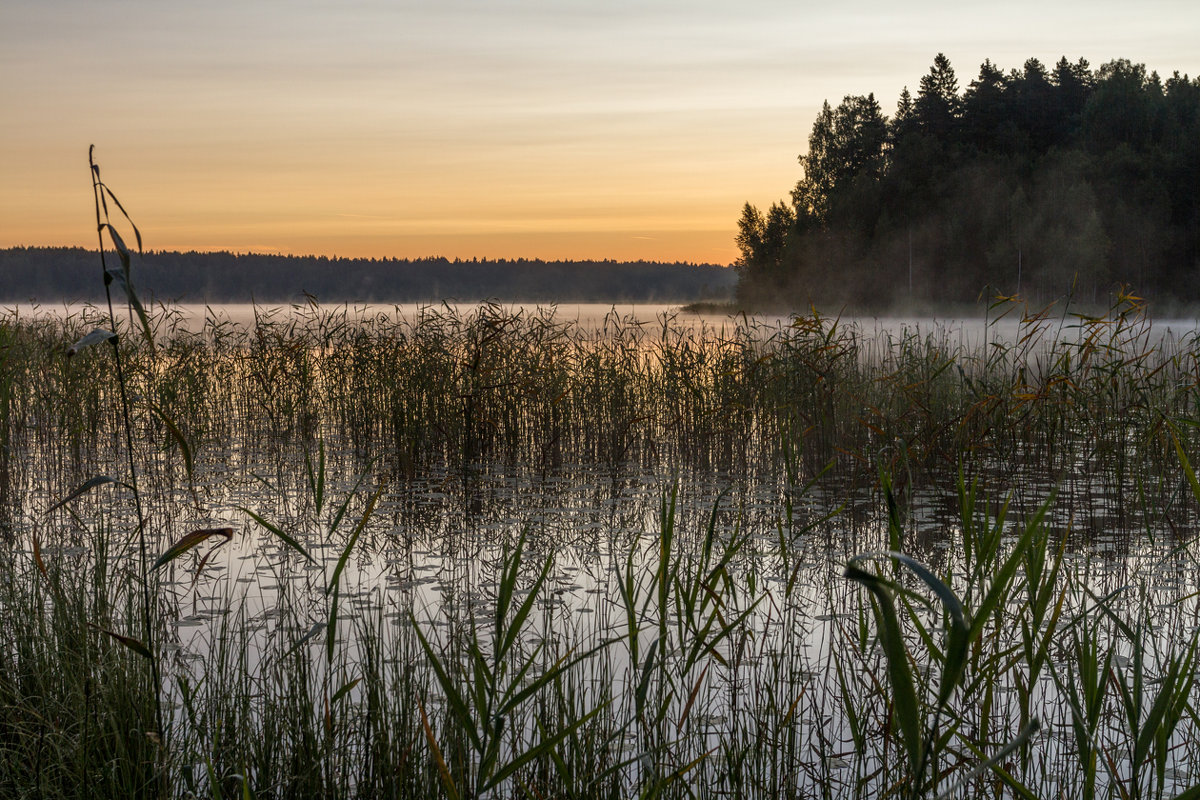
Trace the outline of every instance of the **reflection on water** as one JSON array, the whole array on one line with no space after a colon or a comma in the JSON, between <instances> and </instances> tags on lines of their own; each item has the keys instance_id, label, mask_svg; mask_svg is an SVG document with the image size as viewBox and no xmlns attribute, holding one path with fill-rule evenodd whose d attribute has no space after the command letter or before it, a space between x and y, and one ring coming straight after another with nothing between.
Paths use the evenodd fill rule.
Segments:
<instances>
[{"instance_id":1,"label":"reflection on water","mask_svg":"<svg viewBox=\"0 0 1200 800\"><path fill-rule=\"evenodd\" d=\"M369 303L341 305L228 303L218 304L174 303L159 308L160 313L175 331L197 332L207 325L230 325L248 329L263 321L277 322L310 318L318 314L335 314L350 320L412 321L424 314L446 312L462 318L478 308L479 304L440 303L373 304ZM932 335L966 349L974 349L994 340L1013 342L1025 333L1021 326L1029 324L1015 308L988 311L982 307L974 315L847 317L832 315L842 324L871 337L910 333L921 337ZM738 313L684 311L677 305L657 304L501 304L495 306L507 314L537 314L551 309L557 322L575 324L585 329L598 329L610 317L652 324L667 316L684 325L704 323L714 328L730 327L747 318ZM19 303L0 306L0 315L22 318L88 316L106 315L108 310L89 304L39 304ZM1163 338L1180 339L1200 332L1200 317L1168 317L1147 320L1154 344ZM1070 340L1078 335L1081 319L1069 307L1046 314L1043 324L1052 339ZM787 314L759 314L752 318L770 327L791 320Z\"/></svg>"},{"instance_id":2,"label":"reflection on water","mask_svg":"<svg viewBox=\"0 0 1200 800\"><path fill-rule=\"evenodd\" d=\"M687 727L699 750L718 748L762 722L763 692L789 691L802 698L793 731L811 752L828 755L823 769L798 783L810 792L824 785L850 787L859 776L842 680L864 692L860 717L874 714L865 675L838 676L837 665L853 647L883 675L882 654L860 639L865 616L861 596L840 576L847 559L859 552L887 549L887 535L871 493L849 498L856 506L822 522L847 496L831 486L796 496L789 516L782 499L789 488L770 476L646 469L633 461L619 470L577 463L535 473L503 464L479 470L465 487L453 466L389 483L340 578L336 638L353 664L367 634L381 651L402 650L414 619L438 651L467 634L492 643L493 611L504 556L524 535L527 551L518 599L527 593L543 563L551 565L520 646L581 653L605 641L617 642L581 668L575 698L581 705L633 701L643 677L628 645L630 609L621 587L653 587L663 540L664 510L674 499L672 564L697 564L711 529L716 550L743 538L725 573L733 591L720 594L723 614L739 618L738 634L718 641L685 676L687 689L668 701L674 719L689 709ZM231 525L239 532L230 546L176 560L164 571L161 587L170 633L166 648L175 669L202 681L221 642L233 636L245 646L244 667L253 674L278 656L281 641L299 642L314 666L326 663L330 581L371 490L388 477L373 470L353 497L336 532L327 533L341 501L355 488L354 471L360 464L352 451L329 446L328 506L315 517L302 460L285 461L269 480L265 463L247 459L239 469L198 476L202 510L188 491L176 489L174 505L155 509L163 533L157 551L179 532L203 526ZM1181 632L1196 628L1177 598L1200 591L1200 575L1164 529L1157 544L1099 532L1086 542L1075 540L1066 556L1067 570L1086 578L1066 602L1066 619L1089 605L1084 589L1100 598L1128 584L1141 585L1164 648ZM925 489L913 498L906 551L952 575L959 567L957 503L943 492ZM1048 672L1029 690L1049 733L1039 743L1050 765L1070 753L1070 717ZM641 658L664 635L658 626L692 632L695 623L676 600L658 610L653 590L635 600ZM277 523L305 546L311 561L235 509L242 505ZM95 556L87 545L42 549L46 558ZM996 699L1016 697L1020 672L992 687ZM1033 497L1010 511L1016 524L1036 505ZM688 653L679 648L662 654L670 665L682 664ZM110 556L116 563L132 561L132 543ZM643 744L633 735L618 746L635 755ZM932 629L941 621L932 608L923 618ZM1071 524L1061 511L1054 525Z\"/></svg>"},{"instance_id":3,"label":"reflection on water","mask_svg":"<svg viewBox=\"0 0 1200 800\"><path fill-rule=\"evenodd\" d=\"M261 322L286 322L292 319L307 319L316 314L339 315L352 320L412 321L427 313L447 313L462 317L479 308L479 304L460 304L450 302L438 304L423 303L330 305L233 303L215 304L180 303L162 307L160 311L172 331L197 333L207 326L229 325L248 329ZM682 313L678 306L659 304L573 304L545 305L500 304L495 306L507 314L533 314L552 309L556 322L576 324L588 330L600 327L609 316L652 324L664 315L677 315L682 321L699 320L719 323L731 319L731 315L716 313ZM91 304L76 303L59 305L22 303L0 306L0 313L18 318L90 316L106 316L108 311ZM773 321L783 317L763 317Z\"/></svg>"}]
</instances>

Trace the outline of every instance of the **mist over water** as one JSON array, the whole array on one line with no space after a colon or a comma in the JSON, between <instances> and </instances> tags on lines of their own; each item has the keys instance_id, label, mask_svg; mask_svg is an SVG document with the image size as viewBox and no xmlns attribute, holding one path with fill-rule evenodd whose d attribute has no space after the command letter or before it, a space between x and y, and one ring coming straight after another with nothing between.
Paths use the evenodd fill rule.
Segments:
<instances>
[{"instance_id":1,"label":"mist over water","mask_svg":"<svg viewBox=\"0 0 1200 800\"><path fill-rule=\"evenodd\" d=\"M314 305L301 303L182 303L163 306L163 326L175 331L198 332L207 324L231 324L247 330L260 321L302 320L316 313L337 313L349 319L415 320L425 312L447 312L461 316L483 307L482 303L359 303ZM786 325L796 316L812 312L806 311L744 314L740 312L690 311L677 304L543 303L497 303L497 307L510 314L533 314L552 311L553 319L589 330L600 328L608 318L626 319L645 325L668 319L674 324L688 326L705 325L711 328L731 328L749 318L768 326ZM922 335L935 334L967 349L979 346L989 337L1011 342L1022 328L1022 315L1012 312L998 319L989 316L982 306L976 314L888 314L865 316L826 314L826 318L870 336L909 331ZM59 318L107 314L106 310L88 303L49 304L14 303L0 305L0 312L18 319ZM1162 338L1181 338L1200 330L1200 311L1194 316L1149 317L1146 322L1156 341ZM1067 337L1080 329L1080 319L1069 311L1048 315L1044 323L1048 332Z\"/></svg>"}]
</instances>

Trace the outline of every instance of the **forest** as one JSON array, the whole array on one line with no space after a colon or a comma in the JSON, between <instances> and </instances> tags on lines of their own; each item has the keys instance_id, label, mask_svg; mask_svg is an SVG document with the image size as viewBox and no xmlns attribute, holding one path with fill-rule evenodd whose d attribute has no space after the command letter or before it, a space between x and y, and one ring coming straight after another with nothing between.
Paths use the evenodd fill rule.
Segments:
<instances>
[{"instance_id":1,"label":"forest","mask_svg":"<svg viewBox=\"0 0 1200 800\"><path fill-rule=\"evenodd\" d=\"M962 91L950 61L939 53L913 96L906 86L890 118L873 95L847 96L834 108L827 101L812 127L807 153L798 157L803 172L789 198L763 211L747 202L738 225L738 301L745 306L928 308L998 296L1018 297L1039 304L1068 296L1078 301L1103 303L1119 286L1156 302L1186 304L1200 301L1200 84L1177 72L1165 80L1142 65L1118 58L1094 70L1086 60L1060 59L1051 70L1035 58L1007 73L988 59Z\"/></svg>"},{"instance_id":2,"label":"forest","mask_svg":"<svg viewBox=\"0 0 1200 800\"><path fill-rule=\"evenodd\" d=\"M649 262L508 260L370 259L215 252L147 252L136 266L137 292L147 302L302 302L307 294L324 302L373 302L388 303L499 300L507 302L667 303L727 300L737 277L731 269L714 265ZM105 295L97 252L82 248L18 248L0 249L0 302L41 302L101 300Z\"/></svg>"}]
</instances>

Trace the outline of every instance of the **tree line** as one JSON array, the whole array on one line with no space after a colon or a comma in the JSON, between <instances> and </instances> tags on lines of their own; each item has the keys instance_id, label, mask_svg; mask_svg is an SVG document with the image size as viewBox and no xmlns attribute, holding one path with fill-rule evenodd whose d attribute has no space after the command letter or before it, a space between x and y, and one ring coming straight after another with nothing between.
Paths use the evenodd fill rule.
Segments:
<instances>
[{"instance_id":1,"label":"tree line","mask_svg":"<svg viewBox=\"0 0 1200 800\"><path fill-rule=\"evenodd\" d=\"M1085 300L1103 298L1119 284L1147 297L1184 302L1200 301L1200 80L1177 73L1166 79L1122 58L1092 69L1086 60L1061 60L1050 70L1035 58L1006 73L988 59L963 91L948 58L939 53L913 97L906 86L891 117L884 115L874 95L846 96L836 108L826 102L813 125L807 153L798 157L803 172L788 200L777 202L764 212L747 202L739 222L738 299L744 304L841 305L864 308L970 302L987 292L1044 302L1067 293Z\"/></svg>"},{"instance_id":2,"label":"tree line","mask_svg":"<svg viewBox=\"0 0 1200 800\"><path fill-rule=\"evenodd\" d=\"M146 302L296 302L310 295L324 302L376 302L387 303L498 300L512 302L676 303L728 299L737 277L729 268L707 264L650 262L507 260L450 260L439 257L416 259L358 259L318 256L239 254L224 252L151 252L135 259L132 272L137 293ZM19 247L0 250L0 302L97 301L105 297L97 251L80 248ZM114 255L109 268L119 265Z\"/></svg>"}]
</instances>

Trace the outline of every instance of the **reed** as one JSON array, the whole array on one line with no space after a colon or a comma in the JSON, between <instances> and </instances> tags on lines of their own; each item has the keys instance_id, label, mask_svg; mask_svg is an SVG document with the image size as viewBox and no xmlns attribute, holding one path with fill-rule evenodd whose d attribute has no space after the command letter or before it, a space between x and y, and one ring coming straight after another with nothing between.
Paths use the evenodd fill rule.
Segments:
<instances>
[{"instance_id":1,"label":"reed","mask_svg":"<svg viewBox=\"0 0 1200 800\"><path fill-rule=\"evenodd\" d=\"M492 460L552 467L570 461L599 462L618 472L630 461L770 473L787 452L800 456L807 477L833 465L828 477L870 484L880 454L906 487L943 485L961 461L1001 492L1019 476L1042 473L1070 508L1089 514L1094 490L1121 499L1138 480L1164 504L1176 498L1158 480L1174 471L1174 453L1162 419L1188 419L1194 410L1197 343L1190 338L1153 342L1144 308L1126 296L1103 318L1082 320L1045 311L992 320L991 327L1015 324L1013 337L990 339L983 350L936 332L871 335L845 322L813 315L782 324L740 319L719 330L664 317L657 328L612 318L596 332L534 314L491 306L461 317L453 309L428 309L413 319L394 317L352 318L346 310L303 309L286 319L264 310L252 331L239 331L212 319L199 334L170 333L169 317L147 325L165 329L154 352L122 348L134 394L149 399L149 412L133 432L136 438L161 443L184 461L207 442L241 441L268 454L326 437L346 438L366 461L386 433L395 445L389 460L398 477L450 462L470 471ZM101 441L120 425L87 372L50 355L88 320L67 319L60 331L15 319L8 326L21 341L40 336L17 354L9 401L61 427L67 438L57 447L64 468L94 459ZM33 425L9 435L31 436Z\"/></svg>"},{"instance_id":2,"label":"reed","mask_svg":"<svg viewBox=\"0 0 1200 800\"><path fill-rule=\"evenodd\" d=\"M748 536L729 533L719 504L695 532L681 530L675 492L663 497L656 532L613 562L615 591L592 623L558 614L554 555L534 556L532 531L497 551L449 604L427 605L410 589L411 612L357 601L365 587L347 557L365 534L348 528L315 574L301 551L281 539L275 593L262 607L237 593L220 596L210 636L175 652L162 693L172 729L166 773L174 794L272 796L302 792L355 796L420 792L450 796L629 796L716 795L829 792L831 796L976 794L1000 780L1020 796L1039 796L1053 776L1067 776L1066 797L1124 788L1133 796L1155 796L1192 767L1184 748L1194 721L1194 636L1148 635L1156 605L1147 592L1092 593L1086 575L1050 550L1050 564L1029 563L1030 547L1046 535L1045 516L1029 518L1013 540L1003 517L984 517L965 489L960 510L980 524L962 535L973 549L933 569L902 553L878 562L853 556L851 573L876 601L865 606L837 598L833 551L818 565L800 551L756 555ZM17 648L6 651L3 707L8 718L4 782L69 795L81 775L117 760L126 770L91 784L112 794L145 785L115 731L149 689L142 657L95 632L99 584L112 628L137 615L138 576L80 572L56 550L42 550L43 577L32 560L10 559L3 607ZM835 614L822 615L805 593L821 581ZM95 711L83 719L53 714L81 702ZM1045 740L1033 718L1047 730L1074 731L1073 738ZM1056 692L1031 667L1043 659ZM368 497L358 519L380 513ZM162 569L187 562L190 552L176 554Z\"/></svg>"}]
</instances>

